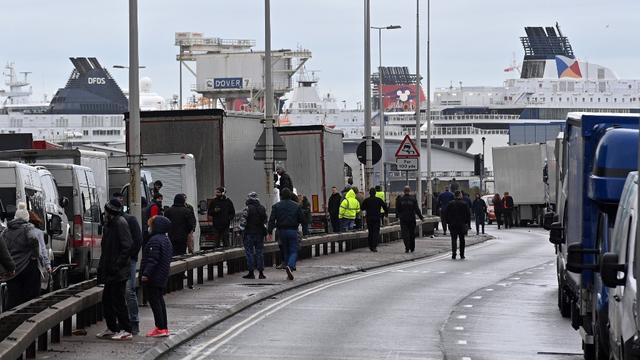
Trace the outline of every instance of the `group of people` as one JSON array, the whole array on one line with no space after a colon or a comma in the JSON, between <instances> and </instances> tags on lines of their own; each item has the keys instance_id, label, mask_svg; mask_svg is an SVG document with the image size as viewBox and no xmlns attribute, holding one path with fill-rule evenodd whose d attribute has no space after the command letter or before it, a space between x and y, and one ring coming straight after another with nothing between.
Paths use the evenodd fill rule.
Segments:
<instances>
[{"instance_id":1,"label":"group of people","mask_svg":"<svg viewBox=\"0 0 640 360\"><path fill-rule=\"evenodd\" d=\"M513 221L514 201L512 196L508 192L504 192L503 196L501 199L500 194L496 193L493 198L492 201L494 207L494 211L496 218L496 222L499 230L503 224L505 228L513 228Z\"/></svg>"}]
</instances>

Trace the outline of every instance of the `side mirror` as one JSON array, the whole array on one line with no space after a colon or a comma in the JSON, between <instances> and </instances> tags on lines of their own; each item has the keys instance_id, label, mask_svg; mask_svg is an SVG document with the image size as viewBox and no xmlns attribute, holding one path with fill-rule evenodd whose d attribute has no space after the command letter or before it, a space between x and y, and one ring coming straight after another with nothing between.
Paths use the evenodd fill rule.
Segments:
<instances>
[{"instance_id":1,"label":"side mirror","mask_svg":"<svg viewBox=\"0 0 640 360\"><path fill-rule=\"evenodd\" d=\"M625 285L626 281L626 264L619 264L619 257L617 253L608 252L603 255L601 259L600 267L601 277L603 282L607 287L614 288L617 286ZM619 272L623 272L625 274L621 278L617 277Z\"/></svg>"},{"instance_id":2,"label":"side mirror","mask_svg":"<svg viewBox=\"0 0 640 360\"><path fill-rule=\"evenodd\" d=\"M207 213L208 209L206 200L200 200L198 204L198 213L199 215L203 215Z\"/></svg>"},{"instance_id":3,"label":"side mirror","mask_svg":"<svg viewBox=\"0 0 640 360\"><path fill-rule=\"evenodd\" d=\"M547 212L549 213L545 213L543 219L543 228L546 230L551 230L551 226L554 222L555 218L555 213L551 212Z\"/></svg>"},{"instance_id":4,"label":"side mirror","mask_svg":"<svg viewBox=\"0 0 640 360\"><path fill-rule=\"evenodd\" d=\"M582 245L578 243L567 246L567 262L566 267L568 271L575 273L580 273L585 270L599 271L598 266L593 264L584 264L583 255L598 255L599 251L596 249L584 249Z\"/></svg>"},{"instance_id":5,"label":"side mirror","mask_svg":"<svg viewBox=\"0 0 640 360\"><path fill-rule=\"evenodd\" d=\"M59 199L59 204L62 208L66 208L69 204L69 200L68 198L63 196L63 197Z\"/></svg>"},{"instance_id":6,"label":"side mirror","mask_svg":"<svg viewBox=\"0 0 640 360\"><path fill-rule=\"evenodd\" d=\"M553 222L549 227L550 233L549 240L552 244L559 245L565 243L564 234L564 230L562 224L559 222ZM546 222L546 214L545 216L545 224Z\"/></svg>"},{"instance_id":7,"label":"side mirror","mask_svg":"<svg viewBox=\"0 0 640 360\"><path fill-rule=\"evenodd\" d=\"M56 215L51 215L51 217L48 221L47 232L48 235L53 236L62 234L62 220L60 216Z\"/></svg>"}]
</instances>

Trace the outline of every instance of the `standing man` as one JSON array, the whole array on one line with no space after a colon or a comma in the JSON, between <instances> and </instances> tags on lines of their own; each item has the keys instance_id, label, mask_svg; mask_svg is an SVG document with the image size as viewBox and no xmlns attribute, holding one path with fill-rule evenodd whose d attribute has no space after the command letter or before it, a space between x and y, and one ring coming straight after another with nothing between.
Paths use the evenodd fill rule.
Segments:
<instances>
[{"instance_id":1,"label":"standing man","mask_svg":"<svg viewBox=\"0 0 640 360\"><path fill-rule=\"evenodd\" d=\"M470 215L473 210L473 205L471 200L468 194L463 191L461 191L463 196L463 200L468 207L470 213ZM468 230L472 229L471 228L470 219L467 225Z\"/></svg>"},{"instance_id":2,"label":"standing man","mask_svg":"<svg viewBox=\"0 0 640 360\"><path fill-rule=\"evenodd\" d=\"M377 252L377 246L379 242L380 234L381 218L385 216L388 212L388 208L383 200L378 197L375 188L371 188L369 192L370 196L363 201L362 209L365 211L368 231L368 243L369 247L372 252Z\"/></svg>"},{"instance_id":3,"label":"standing man","mask_svg":"<svg viewBox=\"0 0 640 360\"><path fill-rule=\"evenodd\" d=\"M447 206L450 202L454 200L454 193L450 192L447 186L444 191L438 197L438 206L442 224L443 228L443 234L446 235L447 231L447 224L445 216Z\"/></svg>"},{"instance_id":4,"label":"standing man","mask_svg":"<svg viewBox=\"0 0 640 360\"><path fill-rule=\"evenodd\" d=\"M386 204L386 198L385 193L382 189L380 185L376 185L378 186L375 186L375 196L380 199L382 200L382 202ZM389 212L383 209L380 209L381 215L380 217L381 221L384 219L384 215L382 214L386 214Z\"/></svg>"},{"instance_id":5,"label":"standing man","mask_svg":"<svg viewBox=\"0 0 640 360\"><path fill-rule=\"evenodd\" d=\"M261 205L256 192L250 192L245 203L246 206L242 213L239 227L243 232L243 240L248 270L248 274L242 277L246 279L255 279L254 268L259 271L259 279L265 279L264 270L264 259L263 254L264 242L264 238L267 233L265 226L267 220L267 216L265 207Z\"/></svg>"},{"instance_id":6,"label":"standing man","mask_svg":"<svg viewBox=\"0 0 640 360\"><path fill-rule=\"evenodd\" d=\"M285 170L283 167L280 166L276 168L276 173L278 174L279 178L279 184L277 187L280 191L281 193L284 188L288 188L292 193L294 189L294 188L291 177L289 175Z\"/></svg>"},{"instance_id":7,"label":"standing man","mask_svg":"<svg viewBox=\"0 0 640 360\"><path fill-rule=\"evenodd\" d=\"M218 187L215 192L215 197L211 202L208 211L208 221L212 223L213 228L216 234L221 247L225 247L229 246L229 227L235 216L235 211L233 203L230 199L226 197L226 189L223 187Z\"/></svg>"},{"instance_id":8,"label":"standing man","mask_svg":"<svg viewBox=\"0 0 640 360\"><path fill-rule=\"evenodd\" d=\"M188 250L193 253L193 246L189 241L196 226L196 220L192 209L189 209L186 205L186 197L182 194L175 194L173 205L165 213L165 217L168 218L171 224L168 234L173 250L173 256L183 255L187 253Z\"/></svg>"},{"instance_id":9,"label":"standing man","mask_svg":"<svg viewBox=\"0 0 640 360\"><path fill-rule=\"evenodd\" d=\"M485 234L485 219L487 211L487 206L485 202L481 197L479 193L475 193L475 199L473 203L473 211L475 219L476 235L479 235L480 224L482 228L482 234Z\"/></svg>"},{"instance_id":10,"label":"standing man","mask_svg":"<svg viewBox=\"0 0 640 360\"><path fill-rule=\"evenodd\" d=\"M137 296L136 277L137 262L142 243L142 229L135 216L122 212L122 215L125 219L128 225L131 236L132 242L130 253L130 267L129 276L127 280L126 289L127 306L133 335L138 335L139 331L139 313ZM114 198L121 203L124 210L124 196L120 193L115 193Z\"/></svg>"},{"instance_id":11,"label":"standing man","mask_svg":"<svg viewBox=\"0 0 640 360\"><path fill-rule=\"evenodd\" d=\"M148 218L159 215L163 215L163 209L162 205L163 199L163 195L158 192L156 192L153 196L153 198L150 206L149 207L149 211Z\"/></svg>"},{"instance_id":12,"label":"standing man","mask_svg":"<svg viewBox=\"0 0 640 360\"><path fill-rule=\"evenodd\" d=\"M269 219L267 232L269 241L271 240L271 234L274 229L277 229L279 237L283 244L283 248L287 254L283 258L286 262L285 270L289 280L294 280L292 269L296 269L296 264L298 252L298 235L297 231L298 227L303 221L303 215L300 206L295 202L291 200L291 191L287 188L281 189L281 201L272 206L272 210Z\"/></svg>"},{"instance_id":13,"label":"standing man","mask_svg":"<svg viewBox=\"0 0 640 360\"><path fill-rule=\"evenodd\" d=\"M156 194L160 194L160 191L163 186L163 184L160 180L156 180L153 184L151 191L152 198L155 197Z\"/></svg>"},{"instance_id":14,"label":"standing man","mask_svg":"<svg viewBox=\"0 0 640 360\"><path fill-rule=\"evenodd\" d=\"M455 178L453 178L451 182L449 187L452 193L454 193L459 190L460 186L458 182L457 182Z\"/></svg>"},{"instance_id":15,"label":"standing man","mask_svg":"<svg viewBox=\"0 0 640 360\"><path fill-rule=\"evenodd\" d=\"M332 186L332 193L329 199L328 205L328 209L332 230L332 232L340 232L340 222L339 218L340 204L342 201L342 197L339 192L336 186Z\"/></svg>"},{"instance_id":16,"label":"standing man","mask_svg":"<svg viewBox=\"0 0 640 360\"><path fill-rule=\"evenodd\" d=\"M101 255L98 268L98 283L104 284L102 299L104 316L108 328L95 336L99 338L109 338L113 340L132 340L132 330L125 297L126 283L129 277L132 239L128 223L122 215L122 205L118 200L112 199L105 207L105 223L101 247Z\"/></svg>"},{"instance_id":17,"label":"standing man","mask_svg":"<svg viewBox=\"0 0 640 360\"><path fill-rule=\"evenodd\" d=\"M396 201L396 210L397 216L400 221L402 235L405 248L405 253L414 252L415 248L415 239L416 221L415 216L418 216L422 221L424 218L420 211L416 198L410 194L412 189L408 186L405 186L403 191L404 195L398 197Z\"/></svg>"},{"instance_id":18,"label":"standing man","mask_svg":"<svg viewBox=\"0 0 640 360\"><path fill-rule=\"evenodd\" d=\"M467 225L470 220L470 212L468 206L464 201L462 197L462 193L460 191L456 191L454 201L448 204L446 211L446 217L449 227L451 235L452 253L452 259L456 260L457 244L457 238L460 242L460 258L465 259L464 250L465 252L465 236L468 230Z\"/></svg>"},{"instance_id":19,"label":"standing man","mask_svg":"<svg viewBox=\"0 0 640 360\"><path fill-rule=\"evenodd\" d=\"M508 228L512 228L513 226L513 219L514 201L512 197L510 196L509 192L504 192L503 199L502 198L503 204L503 208L505 225L505 229Z\"/></svg>"},{"instance_id":20,"label":"standing man","mask_svg":"<svg viewBox=\"0 0 640 360\"><path fill-rule=\"evenodd\" d=\"M355 188L350 188L345 195L345 199L341 201L339 212L339 217L341 224L341 231L349 231L355 229L355 220L357 215L360 211L360 204L357 199L355 191L358 189Z\"/></svg>"}]
</instances>

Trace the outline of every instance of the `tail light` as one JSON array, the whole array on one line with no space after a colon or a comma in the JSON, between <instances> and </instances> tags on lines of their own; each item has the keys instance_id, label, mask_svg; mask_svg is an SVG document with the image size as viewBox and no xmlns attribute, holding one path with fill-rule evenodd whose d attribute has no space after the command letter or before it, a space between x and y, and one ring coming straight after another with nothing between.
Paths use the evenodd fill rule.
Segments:
<instances>
[{"instance_id":1,"label":"tail light","mask_svg":"<svg viewBox=\"0 0 640 360\"><path fill-rule=\"evenodd\" d=\"M74 236L73 241L73 246L76 247L82 247L83 245L83 241L84 237L83 234L83 220L81 215L75 215L73 219L73 232Z\"/></svg>"}]
</instances>

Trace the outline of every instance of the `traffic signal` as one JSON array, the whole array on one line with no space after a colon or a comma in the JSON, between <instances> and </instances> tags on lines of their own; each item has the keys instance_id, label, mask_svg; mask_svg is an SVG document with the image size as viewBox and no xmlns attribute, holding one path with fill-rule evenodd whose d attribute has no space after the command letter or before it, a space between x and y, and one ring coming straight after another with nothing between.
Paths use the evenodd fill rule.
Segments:
<instances>
[{"instance_id":1,"label":"traffic signal","mask_svg":"<svg viewBox=\"0 0 640 360\"><path fill-rule=\"evenodd\" d=\"M474 175L479 175L481 174L482 164L481 154L476 154L475 156L474 154Z\"/></svg>"}]
</instances>

